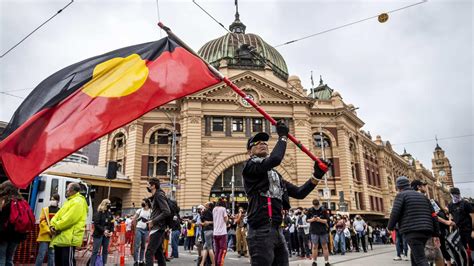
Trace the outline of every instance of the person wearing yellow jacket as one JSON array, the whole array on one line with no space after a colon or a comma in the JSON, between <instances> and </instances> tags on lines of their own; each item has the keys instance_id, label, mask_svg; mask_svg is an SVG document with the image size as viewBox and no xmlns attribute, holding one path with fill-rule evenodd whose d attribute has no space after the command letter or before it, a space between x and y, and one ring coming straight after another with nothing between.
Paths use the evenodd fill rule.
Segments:
<instances>
[{"instance_id":1,"label":"person wearing yellow jacket","mask_svg":"<svg viewBox=\"0 0 474 266\"><path fill-rule=\"evenodd\" d=\"M67 186L66 193L67 200L60 210L56 214L51 221L50 231L52 232L53 236L50 246L54 247L55 257L55 265L70 266L76 265L74 254L76 247L80 247L82 244L88 209L87 203L84 197L79 192L81 188L78 183L71 183Z\"/></svg>"},{"instance_id":2,"label":"person wearing yellow jacket","mask_svg":"<svg viewBox=\"0 0 474 266\"><path fill-rule=\"evenodd\" d=\"M38 244L38 253L36 259L35 266L42 266L46 253L48 253L48 266L54 266L54 249L50 245L52 238L51 232L49 228L50 224L50 221L58 211L60 197L58 194L54 194L50 201L50 206L46 207L41 210L39 226L39 232L37 240Z\"/></svg>"}]
</instances>

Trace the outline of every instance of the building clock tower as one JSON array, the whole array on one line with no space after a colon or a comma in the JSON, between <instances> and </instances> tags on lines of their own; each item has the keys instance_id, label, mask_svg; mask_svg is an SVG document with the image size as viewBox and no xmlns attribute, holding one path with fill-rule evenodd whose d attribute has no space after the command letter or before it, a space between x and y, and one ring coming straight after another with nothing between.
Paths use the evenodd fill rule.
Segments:
<instances>
[{"instance_id":1,"label":"building clock tower","mask_svg":"<svg viewBox=\"0 0 474 266\"><path fill-rule=\"evenodd\" d=\"M452 174L452 167L450 163L448 158L445 156L445 152L437 143L433 154L434 154L432 161L432 169L435 177L437 181L439 181L443 183L449 187L453 187L454 185Z\"/></svg>"}]
</instances>

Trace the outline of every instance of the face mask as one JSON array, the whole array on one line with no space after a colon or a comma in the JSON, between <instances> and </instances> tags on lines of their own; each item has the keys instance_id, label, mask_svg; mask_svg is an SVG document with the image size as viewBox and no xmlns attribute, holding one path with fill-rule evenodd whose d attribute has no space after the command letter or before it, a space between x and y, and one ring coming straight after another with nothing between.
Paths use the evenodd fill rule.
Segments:
<instances>
[{"instance_id":1,"label":"face mask","mask_svg":"<svg viewBox=\"0 0 474 266\"><path fill-rule=\"evenodd\" d=\"M150 187L147 187L147 191L150 193L152 193L152 191Z\"/></svg>"},{"instance_id":2,"label":"face mask","mask_svg":"<svg viewBox=\"0 0 474 266\"><path fill-rule=\"evenodd\" d=\"M461 197L460 195L452 194L451 193L452 201L454 204L455 204L461 201Z\"/></svg>"},{"instance_id":3,"label":"face mask","mask_svg":"<svg viewBox=\"0 0 474 266\"><path fill-rule=\"evenodd\" d=\"M145 208L146 204L144 203L141 204L142 208Z\"/></svg>"},{"instance_id":4,"label":"face mask","mask_svg":"<svg viewBox=\"0 0 474 266\"><path fill-rule=\"evenodd\" d=\"M58 206L58 202L55 200L51 201L50 202L50 206L57 207Z\"/></svg>"}]
</instances>

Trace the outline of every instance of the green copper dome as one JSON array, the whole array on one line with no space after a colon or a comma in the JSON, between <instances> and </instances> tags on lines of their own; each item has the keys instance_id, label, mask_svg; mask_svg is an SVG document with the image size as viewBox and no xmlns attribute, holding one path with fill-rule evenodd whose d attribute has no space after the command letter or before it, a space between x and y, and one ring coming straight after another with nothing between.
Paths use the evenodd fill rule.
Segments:
<instances>
[{"instance_id":1,"label":"green copper dome","mask_svg":"<svg viewBox=\"0 0 474 266\"><path fill-rule=\"evenodd\" d=\"M215 67L220 67L222 63L222 59L226 61L227 67L238 69L263 70L265 67L265 60L272 69L274 74L282 80L287 81L288 77L288 71L286 63L280 53L273 47L268 44L258 35L249 33L245 34L245 25L239 20L237 12L235 21L230 26L231 32L219 38L209 41L199 49L198 54ZM257 56L254 55L256 52Z\"/></svg>"}]
</instances>

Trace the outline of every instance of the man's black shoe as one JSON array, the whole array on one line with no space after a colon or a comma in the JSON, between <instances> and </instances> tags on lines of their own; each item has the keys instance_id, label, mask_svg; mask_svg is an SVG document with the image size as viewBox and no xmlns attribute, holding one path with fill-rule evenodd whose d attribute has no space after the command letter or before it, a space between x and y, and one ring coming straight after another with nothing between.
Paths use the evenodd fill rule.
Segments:
<instances>
[{"instance_id":1,"label":"man's black shoe","mask_svg":"<svg viewBox=\"0 0 474 266\"><path fill-rule=\"evenodd\" d=\"M313 261L312 266L317 266L317 263Z\"/></svg>"}]
</instances>

